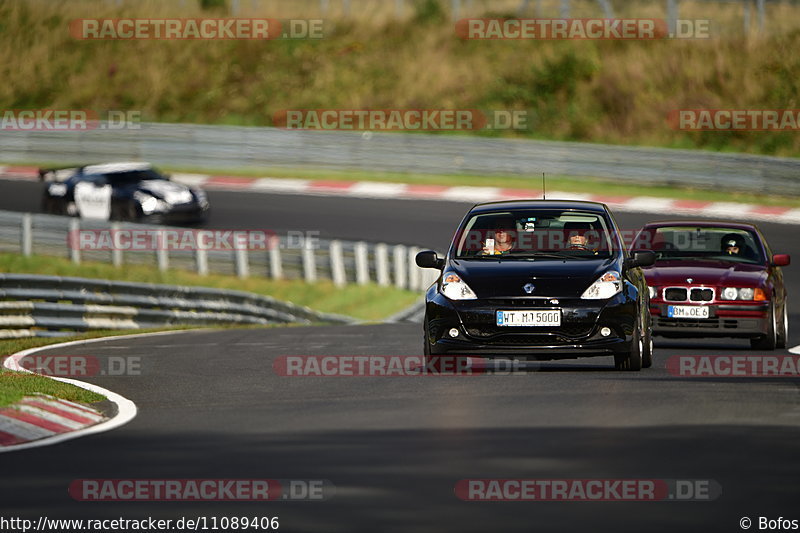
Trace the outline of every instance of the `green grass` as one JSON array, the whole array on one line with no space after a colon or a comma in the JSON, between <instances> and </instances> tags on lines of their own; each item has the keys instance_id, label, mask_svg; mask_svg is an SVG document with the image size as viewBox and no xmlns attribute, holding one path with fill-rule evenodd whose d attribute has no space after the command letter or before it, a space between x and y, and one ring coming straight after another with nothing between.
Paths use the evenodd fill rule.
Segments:
<instances>
[{"instance_id":1,"label":"green grass","mask_svg":"<svg viewBox=\"0 0 800 533\"><path fill-rule=\"evenodd\" d=\"M320 311L347 315L364 320L380 320L411 305L420 297L419 293L371 284L365 285L348 285L339 289L330 281L321 281L311 284L300 281L276 280L254 277L242 279L233 276L217 275L202 276L187 271L173 270L162 272L146 265L127 265L117 268L109 264L94 262L83 262L77 265L64 258L34 255L27 257L17 254L1 253L0 258L0 272L21 272L32 274L94 278L125 281L197 286L246 291L269 296Z\"/></svg>"},{"instance_id":2,"label":"green grass","mask_svg":"<svg viewBox=\"0 0 800 533\"><path fill-rule=\"evenodd\" d=\"M200 10L197 3L142 0L135 2L26 0L0 3L0 109L92 109L102 116L109 110L139 110L144 121L270 126L276 113L293 109L450 109L527 110L530 130L479 134L631 145L696 148L798 157L800 137L796 132L692 132L673 129L666 120L669 112L681 109L793 109L800 96L800 55L792 52L800 47L800 5L768 3L766 31L742 36L742 5L720 5L688 0L681 2L681 19L712 19L713 38L657 41L461 40L456 36L446 0L407 2L406 17L399 20L361 10L345 21L325 14L325 39L259 41L249 40L188 41L182 40L83 41L69 36L68 21L80 18L157 18L215 16ZM275 2L254 15L282 18L320 16L318 1ZM665 1L615 2L617 17L665 18ZM472 12L470 16L512 16L519 1L473 3L487 13ZM573 0L572 17L598 16L597 2ZM558 0L546 0L546 15L558 16Z\"/></svg>"}]
</instances>

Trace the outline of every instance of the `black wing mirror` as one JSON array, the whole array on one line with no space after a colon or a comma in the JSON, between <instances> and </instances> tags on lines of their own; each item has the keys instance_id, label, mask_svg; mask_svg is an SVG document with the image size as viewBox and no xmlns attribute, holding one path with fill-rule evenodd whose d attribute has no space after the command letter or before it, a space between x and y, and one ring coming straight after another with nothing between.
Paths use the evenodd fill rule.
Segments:
<instances>
[{"instance_id":1,"label":"black wing mirror","mask_svg":"<svg viewBox=\"0 0 800 533\"><path fill-rule=\"evenodd\" d=\"M634 251L631 257L626 260L626 267L630 268L651 266L655 263L656 259L655 253L652 251L646 250L648 251Z\"/></svg>"},{"instance_id":2,"label":"black wing mirror","mask_svg":"<svg viewBox=\"0 0 800 533\"><path fill-rule=\"evenodd\" d=\"M438 257L436 251L426 250L418 253L415 258L416 264L422 268L429 268L442 269L444 265L444 259Z\"/></svg>"}]
</instances>

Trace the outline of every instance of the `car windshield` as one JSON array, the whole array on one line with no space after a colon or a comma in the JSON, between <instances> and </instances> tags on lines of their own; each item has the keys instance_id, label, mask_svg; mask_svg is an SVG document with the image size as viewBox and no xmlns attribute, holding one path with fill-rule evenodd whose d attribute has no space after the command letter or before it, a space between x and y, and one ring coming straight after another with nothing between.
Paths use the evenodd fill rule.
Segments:
<instances>
[{"instance_id":1,"label":"car windshield","mask_svg":"<svg viewBox=\"0 0 800 533\"><path fill-rule=\"evenodd\" d=\"M463 259L557 260L583 260L609 258L618 246L609 229L609 224L601 214L572 210L538 209L489 212L473 215L466 223L456 237L456 258Z\"/></svg>"},{"instance_id":2,"label":"car windshield","mask_svg":"<svg viewBox=\"0 0 800 533\"><path fill-rule=\"evenodd\" d=\"M139 170L123 172L116 172L105 175L106 181L113 185L125 185L137 183L143 180L165 180L165 177L154 170L149 169L147 170Z\"/></svg>"},{"instance_id":3,"label":"car windshield","mask_svg":"<svg viewBox=\"0 0 800 533\"><path fill-rule=\"evenodd\" d=\"M637 238L635 248L641 249L647 248L656 252L657 261L674 260L719 260L739 263L764 264L764 255L758 239L751 231L721 227L668 226L643 230Z\"/></svg>"}]
</instances>

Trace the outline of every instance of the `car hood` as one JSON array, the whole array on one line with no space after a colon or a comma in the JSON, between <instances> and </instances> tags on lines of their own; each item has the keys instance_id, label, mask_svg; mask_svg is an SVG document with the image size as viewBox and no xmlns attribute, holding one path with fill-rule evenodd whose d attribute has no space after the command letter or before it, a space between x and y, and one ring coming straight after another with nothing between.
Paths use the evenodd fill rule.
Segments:
<instances>
[{"instance_id":1,"label":"car hood","mask_svg":"<svg viewBox=\"0 0 800 533\"><path fill-rule=\"evenodd\" d=\"M578 297L603 273L616 266L615 258L598 260L573 260L569 261L549 260L528 261L524 260L451 260L449 270L455 271L472 289L479 298L524 297L530 295L522 288L530 282L535 288L531 296L564 297Z\"/></svg>"},{"instance_id":2,"label":"car hood","mask_svg":"<svg viewBox=\"0 0 800 533\"><path fill-rule=\"evenodd\" d=\"M138 183L137 189L165 201L167 203L172 205L188 203L193 201L193 196L190 189L185 185L166 180L143 180Z\"/></svg>"},{"instance_id":3,"label":"car hood","mask_svg":"<svg viewBox=\"0 0 800 533\"><path fill-rule=\"evenodd\" d=\"M741 286L760 286L766 278L766 267L762 265L737 263L715 260L706 260L702 261L694 260L662 260L652 266L643 269L648 285L655 286L678 285ZM687 282L690 277L693 282Z\"/></svg>"}]
</instances>

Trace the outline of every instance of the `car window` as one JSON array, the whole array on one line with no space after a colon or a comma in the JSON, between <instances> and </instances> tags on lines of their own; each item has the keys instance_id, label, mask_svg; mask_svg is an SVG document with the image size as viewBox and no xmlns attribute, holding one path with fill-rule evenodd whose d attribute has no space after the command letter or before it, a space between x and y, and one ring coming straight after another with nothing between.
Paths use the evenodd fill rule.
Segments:
<instances>
[{"instance_id":1,"label":"car window","mask_svg":"<svg viewBox=\"0 0 800 533\"><path fill-rule=\"evenodd\" d=\"M551 210L521 210L480 213L469 218L455 238L455 256L462 259L471 258L535 259L555 257L571 260L580 260L609 257L616 249L615 241L609 230L609 224L603 216L596 213L570 210Z\"/></svg>"},{"instance_id":2,"label":"car window","mask_svg":"<svg viewBox=\"0 0 800 533\"><path fill-rule=\"evenodd\" d=\"M138 171L120 172L105 175L111 185L123 185L134 184L144 180L165 180L166 178L154 170L136 170Z\"/></svg>"},{"instance_id":3,"label":"car window","mask_svg":"<svg viewBox=\"0 0 800 533\"><path fill-rule=\"evenodd\" d=\"M644 245L656 252L657 260L684 259L704 259L756 264L764 264L764 256L760 241L752 232L747 230L722 227L712 227L668 226L644 231L637 239L639 248Z\"/></svg>"}]
</instances>

